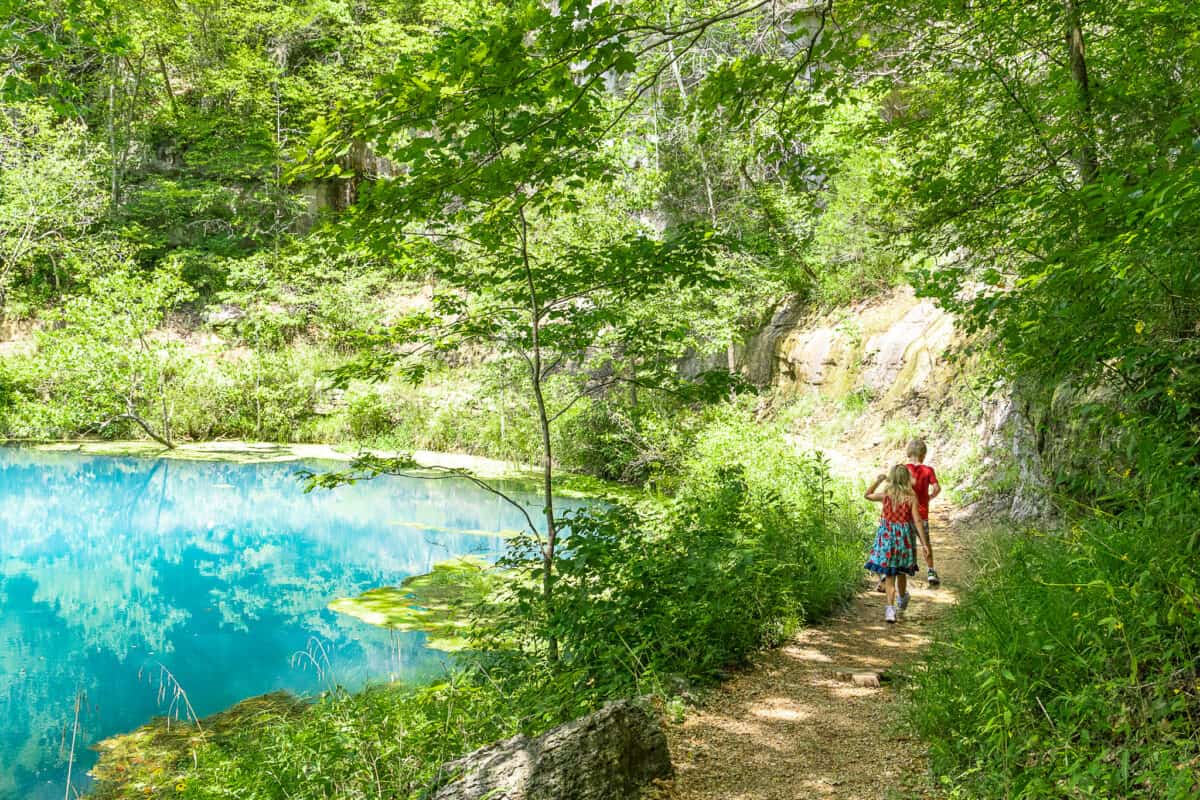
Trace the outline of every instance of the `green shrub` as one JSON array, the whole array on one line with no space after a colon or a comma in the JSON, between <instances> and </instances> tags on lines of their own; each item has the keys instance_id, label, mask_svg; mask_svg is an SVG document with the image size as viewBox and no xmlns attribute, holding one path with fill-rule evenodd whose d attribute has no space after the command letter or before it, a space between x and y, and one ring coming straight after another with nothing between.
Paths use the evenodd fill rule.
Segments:
<instances>
[{"instance_id":1,"label":"green shrub","mask_svg":"<svg viewBox=\"0 0 1200 800\"><path fill-rule=\"evenodd\" d=\"M1057 797L1192 798L1200 791L1200 570L1195 511L1200 500L1194 475L1176 469L1163 482L1151 481L1142 504L1117 516L1094 511L1082 513L1061 533L1003 531L990 537L981 548L983 571L949 619L914 678L911 709L918 731L929 740L933 771L956 788L956 796L1030 798Z\"/></svg>"},{"instance_id":2,"label":"green shrub","mask_svg":"<svg viewBox=\"0 0 1200 800\"><path fill-rule=\"evenodd\" d=\"M662 482L663 478L681 469L684 457L698 433L717 412L713 407L696 410L668 397L648 393L635 407L614 397L579 403L572 414L563 418L558 427L555 445L559 459L565 468L612 481L639 486Z\"/></svg>"},{"instance_id":3,"label":"green shrub","mask_svg":"<svg viewBox=\"0 0 1200 800\"><path fill-rule=\"evenodd\" d=\"M872 389L864 387L855 390L844 396L841 400L841 410L848 414L856 417L866 412L875 398L875 393Z\"/></svg>"},{"instance_id":4,"label":"green shrub","mask_svg":"<svg viewBox=\"0 0 1200 800\"><path fill-rule=\"evenodd\" d=\"M630 417L622 408L599 403L581 403L575 414L561 422L559 439L562 444L558 449L559 457L569 468L609 480L638 484L644 483L653 468L654 456L648 452L647 444Z\"/></svg>"},{"instance_id":5,"label":"green shrub","mask_svg":"<svg viewBox=\"0 0 1200 800\"><path fill-rule=\"evenodd\" d=\"M539 588L531 585L518 594L518 604L498 617L501 630L532 629L522 641L534 647L553 632L564 652L563 704L587 707L609 697L712 681L729 665L740 663L754 650L782 642L799 624L823 617L845 600L859 581L868 528L857 504L829 476L827 467L818 457L795 454L775 429L755 427L743 412L729 411L700 434L676 481L673 498L645 502L637 507L586 508L568 515L570 535L559 558L554 611L549 617L541 614ZM536 568L539 552L535 542L525 541L508 563L519 570Z\"/></svg>"},{"instance_id":6,"label":"green shrub","mask_svg":"<svg viewBox=\"0 0 1200 800\"><path fill-rule=\"evenodd\" d=\"M902 449L906 447L907 443L920 435L920 425L914 420L907 417L893 417L884 422L882 429L882 436L885 443L892 447Z\"/></svg>"},{"instance_id":7,"label":"green shrub","mask_svg":"<svg viewBox=\"0 0 1200 800\"><path fill-rule=\"evenodd\" d=\"M329 363L328 357L317 349L297 348L278 352L257 352L227 360L192 359L174 386L171 401L174 427L183 438L192 440L229 439L287 442L309 441L316 422L315 412L322 385L321 373Z\"/></svg>"},{"instance_id":8,"label":"green shrub","mask_svg":"<svg viewBox=\"0 0 1200 800\"><path fill-rule=\"evenodd\" d=\"M513 397L510 392L463 391L462 386L472 387L489 379L487 371L468 368L459 368L440 373L419 387L403 384L386 386L380 394L392 424L375 438L374 443L381 447L401 450L422 449L445 452L459 452L485 456L520 463L534 463L540 456L540 445L534 418L521 397Z\"/></svg>"},{"instance_id":9,"label":"green shrub","mask_svg":"<svg viewBox=\"0 0 1200 800\"><path fill-rule=\"evenodd\" d=\"M376 438L391 429L392 421L389 411L380 395L372 390L364 393L354 395L347 401L346 420L350 435L358 441Z\"/></svg>"},{"instance_id":10,"label":"green shrub","mask_svg":"<svg viewBox=\"0 0 1200 800\"><path fill-rule=\"evenodd\" d=\"M754 499L762 503L775 496L794 513L811 517L817 523L795 527L809 543L814 561L806 578L810 618L823 616L846 598L860 578L870 524L870 511L849 484L833 479L821 452L801 454L784 438L785 429L779 424L755 423L748 406L712 409L710 419L690 445L690 454L684 461L682 473L689 482L707 481L711 483L727 465L741 464ZM678 494L687 496L687 484L679 486Z\"/></svg>"},{"instance_id":11,"label":"green shrub","mask_svg":"<svg viewBox=\"0 0 1200 800\"><path fill-rule=\"evenodd\" d=\"M469 749L517 731L519 721L503 697L482 683L461 680L418 688L378 687L354 694L334 689L310 705L282 693L250 699L203 721L202 727L159 719L136 732L106 741L104 758L93 772L99 783L89 796L99 800L133 800L151 795L186 800L214 800L218 798L335 798L349 800L416 797L441 763Z\"/></svg>"},{"instance_id":12,"label":"green shrub","mask_svg":"<svg viewBox=\"0 0 1200 800\"><path fill-rule=\"evenodd\" d=\"M194 355L173 349L165 392L172 436L178 440L242 439L287 442L314 441L320 420L316 410L324 385L323 372L333 360L318 348L299 347L281 351L224 354L220 357ZM2 381L9 400L0 411L0 425L4 434L13 438L67 439L98 435L113 439L142 438L142 432L133 423L120 421L99 429L97 423L121 409L119 392L82 391L92 367L59 367L41 353L4 359ZM152 402L143 401L145 415L153 422L159 423L159 398Z\"/></svg>"}]
</instances>

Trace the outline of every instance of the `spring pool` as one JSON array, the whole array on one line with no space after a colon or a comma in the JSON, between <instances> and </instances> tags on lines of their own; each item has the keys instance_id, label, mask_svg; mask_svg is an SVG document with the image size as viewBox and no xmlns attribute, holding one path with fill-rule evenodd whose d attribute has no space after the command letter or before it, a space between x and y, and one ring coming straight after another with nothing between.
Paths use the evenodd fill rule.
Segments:
<instances>
[{"instance_id":1,"label":"spring pool","mask_svg":"<svg viewBox=\"0 0 1200 800\"><path fill-rule=\"evenodd\" d=\"M72 783L82 789L95 755L90 745L169 711L176 684L200 717L248 697L280 689L308 695L335 683L352 687L383 680L424 681L440 672L449 657L423 647L423 633L391 633L327 610L327 602L429 570L435 562L463 553L494 557L503 550L502 532L523 526L518 510L467 481L382 478L330 491L303 492L296 471L336 468L332 463L298 462L251 464L101 456L0 447L0 800L63 798L72 731L78 730ZM535 496L521 493L520 501L540 508ZM76 697L81 698L78 727L74 724Z\"/></svg>"}]
</instances>

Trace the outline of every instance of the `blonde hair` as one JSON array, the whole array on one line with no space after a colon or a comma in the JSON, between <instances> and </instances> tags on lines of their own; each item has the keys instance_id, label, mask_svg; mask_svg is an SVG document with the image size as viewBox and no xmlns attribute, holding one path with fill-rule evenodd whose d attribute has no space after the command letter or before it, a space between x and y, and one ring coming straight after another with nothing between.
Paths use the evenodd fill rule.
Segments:
<instances>
[{"instance_id":1,"label":"blonde hair","mask_svg":"<svg viewBox=\"0 0 1200 800\"><path fill-rule=\"evenodd\" d=\"M911 476L907 467L902 464L897 464L891 468L888 474L888 483L884 493L894 503L903 504L909 502L916 497L915 492L912 486Z\"/></svg>"},{"instance_id":2,"label":"blonde hair","mask_svg":"<svg viewBox=\"0 0 1200 800\"><path fill-rule=\"evenodd\" d=\"M906 456L920 460L924 460L927 452L926 442L922 439L913 439L908 443L906 451Z\"/></svg>"}]
</instances>

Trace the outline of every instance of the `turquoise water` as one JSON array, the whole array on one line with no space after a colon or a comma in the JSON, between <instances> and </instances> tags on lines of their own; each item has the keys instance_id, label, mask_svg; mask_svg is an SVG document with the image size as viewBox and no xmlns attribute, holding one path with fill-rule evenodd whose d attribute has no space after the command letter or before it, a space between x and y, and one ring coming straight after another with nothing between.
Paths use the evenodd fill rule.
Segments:
<instances>
[{"instance_id":1,"label":"turquoise water","mask_svg":"<svg viewBox=\"0 0 1200 800\"><path fill-rule=\"evenodd\" d=\"M334 682L352 687L380 679L425 680L442 671L446 655L422 647L422 633L393 634L326 610L328 601L429 570L434 562L459 554L497 555L504 542L493 533L522 527L519 512L464 480L383 479L305 495L294 475L299 468L324 469L330 464L237 464L91 456L0 447L0 800L63 798L76 696L83 697L73 784L83 787L95 755L88 745L170 711L172 675L199 716L214 713L244 698L278 689L314 694Z\"/></svg>"}]
</instances>

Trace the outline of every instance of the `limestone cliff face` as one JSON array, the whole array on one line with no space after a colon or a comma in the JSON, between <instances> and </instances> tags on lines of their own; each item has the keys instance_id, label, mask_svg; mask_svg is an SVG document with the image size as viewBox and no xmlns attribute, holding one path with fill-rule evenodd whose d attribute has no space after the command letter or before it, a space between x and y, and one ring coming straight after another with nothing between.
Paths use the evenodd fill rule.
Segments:
<instances>
[{"instance_id":1,"label":"limestone cliff face","mask_svg":"<svg viewBox=\"0 0 1200 800\"><path fill-rule=\"evenodd\" d=\"M910 287L902 287L885 296L825 315L807 316L794 307L779 308L768 325L750 340L739 361L748 378L755 383L780 387L814 387L822 394L835 398L864 389L879 401L896 401L933 391L946 356L956 341L954 318L928 300L917 299Z\"/></svg>"},{"instance_id":2,"label":"limestone cliff face","mask_svg":"<svg viewBox=\"0 0 1200 800\"><path fill-rule=\"evenodd\" d=\"M989 402L977 433L989 454L985 459L987 465L1008 463L1015 472L1001 498L1000 509L1016 522L1035 522L1052 520L1058 515L1052 500L1053 486L1048 474L1047 455L1044 451L1046 436L1038 436L1037 423L1028 405L1012 391Z\"/></svg>"},{"instance_id":3,"label":"limestone cliff face","mask_svg":"<svg viewBox=\"0 0 1200 800\"><path fill-rule=\"evenodd\" d=\"M866 404L858 424L842 434L842 444L868 451L879 445L879 430L896 417L909 417L945 460L950 454L981 460L978 478L995 487L986 493L989 509L1025 522L1053 516L1046 449L1053 446L1036 411L1009 386L985 396L966 388L978 364L951 358L966 341L953 316L929 300L917 298L910 287L901 287L881 296L826 314L811 314L792 304L775 309L769 322L738 351L737 366L752 383L785 393L810 393L835 401L857 393ZM959 424L953 431L932 422L925 412L952 409Z\"/></svg>"}]
</instances>

